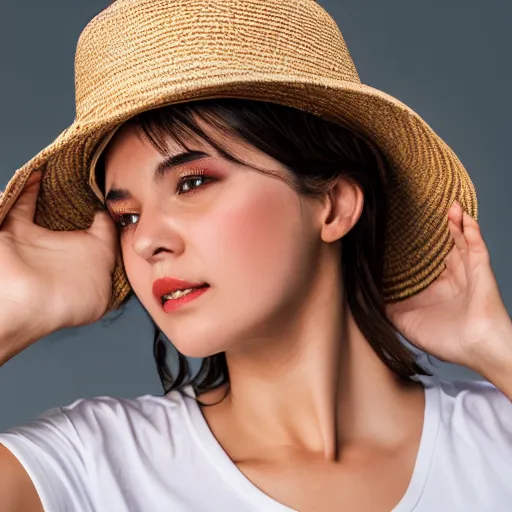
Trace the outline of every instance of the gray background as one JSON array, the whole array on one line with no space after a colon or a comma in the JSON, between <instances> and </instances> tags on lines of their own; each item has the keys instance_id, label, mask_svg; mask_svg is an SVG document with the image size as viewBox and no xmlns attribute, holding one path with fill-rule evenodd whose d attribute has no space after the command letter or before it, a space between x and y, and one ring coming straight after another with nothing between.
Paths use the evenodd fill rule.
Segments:
<instances>
[{"instance_id":1,"label":"gray background","mask_svg":"<svg viewBox=\"0 0 512 512\"><path fill-rule=\"evenodd\" d=\"M512 42L509 21L512 15L512 3L503 1L433 0L427 2L396 0L326 0L320 2L338 22L363 82L392 94L415 109L454 149L468 169L477 189L480 205L480 223L492 257L493 265L509 312L512 304L512 282L508 266L511 250L510 224L512 220L510 160L511 78L510 51ZM2 119L0 142L0 188L4 188L12 173L72 122L74 115L73 66L75 45L80 32L90 19L109 3L104 0L24 0L0 0L0 103ZM38 342L0 368L0 430L26 421L48 408L68 403L80 397L103 395L132 396L148 393L162 393L152 358L152 332L150 320L135 299L120 318L108 325L104 320L82 328L58 332ZM443 377L479 377L465 369L439 362L434 371Z\"/></svg>"}]
</instances>

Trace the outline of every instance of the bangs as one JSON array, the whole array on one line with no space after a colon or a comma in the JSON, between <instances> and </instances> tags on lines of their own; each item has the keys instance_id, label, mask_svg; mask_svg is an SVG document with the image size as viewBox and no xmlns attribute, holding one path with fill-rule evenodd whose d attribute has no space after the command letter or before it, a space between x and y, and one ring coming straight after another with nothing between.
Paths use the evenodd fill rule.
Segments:
<instances>
[{"instance_id":1,"label":"bangs","mask_svg":"<svg viewBox=\"0 0 512 512\"><path fill-rule=\"evenodd\" d=\"M298 115L304 114L291 108L275 105L270 106L265 102L258 102L236 99L222 99L215 100L202 100L167 106L143 112L128 120L124 125L135 126L163 156L169 156L171 142L173 141L187 151L191 151L189 144L193 143L206 144L213 148L221 157L236 164L240 164L267 175L283 179L291 186L295 185L292 174L282 173L278 175L275 171L259 168L239 159L230 152L226 145L217 140L204 130L202 126L210 127L232 140L247 145L265 153L278 160L279 156L273 144L280 145L283 151L287 150L296 155L298 147L290 148L290 141L275 121L269 123L268 114L274 114L273 108L293 110ZM96 183L105 197L105 157L107 146L97 162L95 173ZM278 162L289 171L292 171L284 161ZM275 143L270 145L263 142L267 137ZM264 139L257 135L262 132L266 133Z\"/></svg>"},{"instance_id":2,"label":"bangs","mask_svg":"<svg viewBox=\"0 0 512 512\"><path fill-rule=\"evenodd\" d=\"M198 101L191 103L178 104L144 112L136 116L128 122L139 129L162 155L169 156L169 137L187 151L191 150L187 143L193 142L206 143L213 148L224 158L237 163L243 163L229 152L225 145L216 140L201 127L201 123L229 136L233 139L247 143L241 136L236 127L219 109L220 105L216 103Z\"/></svg>"}]
</instances>

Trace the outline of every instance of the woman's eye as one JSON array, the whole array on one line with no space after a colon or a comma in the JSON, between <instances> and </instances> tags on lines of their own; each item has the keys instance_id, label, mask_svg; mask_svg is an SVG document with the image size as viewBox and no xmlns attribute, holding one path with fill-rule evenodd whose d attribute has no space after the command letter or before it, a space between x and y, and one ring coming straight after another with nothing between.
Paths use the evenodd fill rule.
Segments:
<instances>
[{"instance_id":1,"label":"woman's eye","mask_svg":"<svg viewBox=\"0 0 512 512\"><path fill-rule=\"evenodd\" d=\"M204 181L205 181L205 177L201 175L195 175L191 176L185 177L180 180L178 184L178 193L181 194L187 193L196 188L199 188Z\"/></svg>"},{"instance_id":2,"label":"woman's eye","mask_svg":"<svg viewBox=\"0 0 512 512\"><path fill-rule=\"evenodd\" d=\"M115 222L117 226L120 230L123 230L129 227L133 224L130 220L132 217L136 217L138 215L136 214L121 214L123 215L119 215Z\"/></svg>"},{"instance_id":3,"label":"woman's eye","mask_svg":"<svg viewBox=\"0 0 512 512\"><path fill-rule=\"evenodd\" d=\"M205 181L209 179L204 176L200 175L192 175L194 176L183 177L179 182L177 187L179 196L183 194L188 193L201 186ZM134 217L138 217L138 214L128 213L115 216L114 221L117 227L121 232L133 226L137 221L132 221Z\"/></svg>"}]
</instances>

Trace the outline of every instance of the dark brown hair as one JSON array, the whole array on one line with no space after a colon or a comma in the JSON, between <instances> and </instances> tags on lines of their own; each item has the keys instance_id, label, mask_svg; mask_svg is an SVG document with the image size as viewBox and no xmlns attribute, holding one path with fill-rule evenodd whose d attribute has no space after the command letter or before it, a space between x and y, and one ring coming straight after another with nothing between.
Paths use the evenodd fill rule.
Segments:
<instances>
[{"instance_id":1,"label":"dark brown hair","mask_svg":"<svg viewBox=\"0 0 512 512\"><path fill-rule=\"evenodd\" d=\"M342 275L347 303L359 328L377 355L399 379L406 381L415 375L431 375L415 361L415 355L403 344L395 327L387 317L382 294L385 237L387 216L387 201L383 165L378 164L385 161L377 151L348 129L300 110L272 103L239 99L217 99L185 103L143 112L129 121L140 129L162 154L166 152L166 139L171 136L187 150L186 140L192 137L203 139L217 150L223 157L234 162L240 162L200 128L197 119L251 145L277 160L290 171L291 185L299 194L314 198L321 198L337 178L344 177L361 187L364 195L364 206L360 219L351 231L343 238L341 255ZM225 353L220 353L204 358L198 373L192 377L187 358L178 352L178 372L174 377L167 364L167 341L161 339L161 332L155 324L154 353L158 373L165 393L191 384L198 394L228 382L229 376ZM104 168L99 162L97 184L104 184Z\"/></svg>"}]
</instances>

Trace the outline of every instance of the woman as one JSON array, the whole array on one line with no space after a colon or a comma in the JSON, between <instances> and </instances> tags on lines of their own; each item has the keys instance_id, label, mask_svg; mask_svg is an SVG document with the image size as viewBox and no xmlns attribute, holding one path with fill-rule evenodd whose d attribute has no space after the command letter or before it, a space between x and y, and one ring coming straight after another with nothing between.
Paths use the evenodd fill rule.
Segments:
<instances>
[{"instance_id":1,"label":"woman","mask_svg":"<svg viewBox=\"0 0 512 512\"><path fill-rule=\"evenodd\" d=\"M360 83L334 23L313 0L213 1L120 0L101 13L84 31L77 49L77 120L60 138L16 173L0 200L0 212L5 217L0 232L0 340L2 363L57 328L88 324L136 294L156 324L155 354L165 394L128 400L111 397L81 400L48 412L30 423L0 435L0 501L3 510L226 511L352 510L357 511L506 510L512 496L512 324L502 301L476 220L476 201L473 188L457 158L419 118L399 102ZM443 382L427 374L401 342L398 333L426 352L477 371L491 382ZM165 344L158 339L162 330L182 355L177 376L165 367ZM199 374L190 380L183 356L206 358Z\"/></svg>"}]
</instances>

